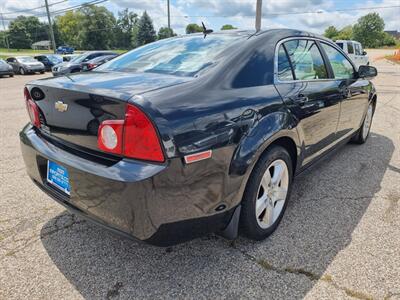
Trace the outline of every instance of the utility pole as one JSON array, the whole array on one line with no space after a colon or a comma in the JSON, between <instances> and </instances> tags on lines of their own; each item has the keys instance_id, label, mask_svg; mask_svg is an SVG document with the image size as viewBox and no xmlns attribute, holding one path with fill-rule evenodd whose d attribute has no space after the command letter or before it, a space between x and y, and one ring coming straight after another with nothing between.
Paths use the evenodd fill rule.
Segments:
<instances>
[{"instance_id":1,"label":"utility pole","mask_svg":"<svg viewBox=\"0 0 400 300\"><path fill-rule=\"evenodd\" d=\"M168 20L168 28L171 29L170 26L170 0L167 0L167 6Z\"/></svg>"},{"instance_id":2,"label":"utility pole","mask_svg":"<svg viewBox=\"0 0 400 300\"><path fill-rule=\"evenodd\" d=\"M45 0L45 3L47 14L49 26L49 29L51 41L54 53L56 52L56 46L54 34L52 25L50 13L48 5L48 0Z\"/></svg>"},{"instance_id":3,"label":"utility pole","mask_svg":"<svg viewBox=\"0 0 400 300\"><path fill-rule=\"evenodd\" d=\"M4 17L2 13L0 13L1 18L4 31L4 42L7 48L9 49L9 45L8 40L6 33L6 29L4 21Z\"/></svg>"},{"instance_id":4,"label":"utility pole","mask_svg":"<svg viewBox=\"0 0 400 300\"><path fill-rule=\"evenodd\" d=\"M262 0L257 0L256 8L256 12L255 27L256 31L260 31L261 27L261 23L262 7Z\"/></svg>"}]
</instances>

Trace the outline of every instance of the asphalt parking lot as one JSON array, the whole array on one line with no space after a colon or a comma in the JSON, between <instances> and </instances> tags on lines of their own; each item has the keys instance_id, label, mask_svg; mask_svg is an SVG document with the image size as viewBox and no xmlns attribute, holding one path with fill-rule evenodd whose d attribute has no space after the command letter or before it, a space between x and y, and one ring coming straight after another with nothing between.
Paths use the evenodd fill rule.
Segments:
<instances>
[{"instance_id":1,"label":"asphalt parking lot","mask_svg":"<svg viewBox=\"0 0 400 300\"><path fill-rule=\"evenodd\" d=\"M0 78L0 154L1 173L0 180L0 299L67 299L186 298L341 299L400 299L400 66L379 58L373 64L378 68L379 76L374 80L378 93L378 103L369 140L362 146L349 144L296 180L287 212L278 230L266 241L257 243L241 238L233 242L211 235L169 248L156 248L121 238L72 215L34 186L26 174L20 151L18 133L28 119L23 98L23 85L30 80L47 77L51 74L20 76L13 78ZM381 51L369 51L373 61L386 53Z\"/></svg>"}]
</instances>

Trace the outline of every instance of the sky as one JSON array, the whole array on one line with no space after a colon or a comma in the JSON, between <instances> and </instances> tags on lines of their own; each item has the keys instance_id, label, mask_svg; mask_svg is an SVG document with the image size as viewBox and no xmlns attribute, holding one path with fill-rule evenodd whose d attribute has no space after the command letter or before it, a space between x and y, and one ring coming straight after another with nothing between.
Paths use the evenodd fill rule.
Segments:
<instances>
[{"instance_id":1,"label":"sky","mask_svg":"<svg viewBox=\"0 0 400 300\"><path fill-rule=\"evenodd\" d=\"M317 33L323 33L326 27L333 25L340 29L345 26L355 24L358 18L370 12L378 12L385 21L385 30L400 30L400 0L301 0L263 0L262 14L262 29L277 28L292 28L305 30ZM204 22L209 29L218 30L225 24L231 24L240 29L254 29L256 0L170 0L171 24L173 30L179 34L183 34L188 23L197 23ZM127 8L141 15L145 9L152 18L156 29L167 24L167 0L107 0L105 3L98 4L106 7L116 15L118 11ZM26 15L43 14L46 10L42 8L28 12L12 13L21 10L26 10L44 5L44 0L0 0L0 11L4 18L4 25L7 26L9 20L19 15ZM48 0L51 5L50 10L54 11L84 3L91 0ZM2 24L0 18L0 28L3 29Z\"/></svg>"}]
</instances>

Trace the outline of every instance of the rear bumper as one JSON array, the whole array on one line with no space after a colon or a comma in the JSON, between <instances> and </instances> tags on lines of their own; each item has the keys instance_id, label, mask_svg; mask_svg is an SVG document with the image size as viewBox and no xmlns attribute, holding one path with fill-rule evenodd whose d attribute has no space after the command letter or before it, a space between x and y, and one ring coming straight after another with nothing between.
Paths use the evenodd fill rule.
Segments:
<instances>
[{"instance_id":1,"label":"rear bumper","mask_svg":"<svg viewBox=\"0 0 400 300\"><path fill-rule=\"evenodd\" d=\"M21 148L28 175L46 193L73 212L81 215L101 225L114 230L123 235L160 246L166 246L178 243L211 232L219 231L225 228L229 222L235 207L228 207L222 212L216 213L214 204L207 203L208 209L202 206L199 197L204 198L203 193L208 193L207 187L203 186L187 195L187 189L183 189L180 181L187 180L186 174L178 173L174 162L167 164L153 164L139 161L123 159L111 165L106 165L75 154L59 147L40 136L31 125L27 125L20 133ZM46 179L47 167L47 160L55 161L67 168L69 174L71 187L70 196L60 191L48 184ZM210 184L205 177L204 185ZM184 176L183 180L177 176Z\"/></svg>"}]
</instances>

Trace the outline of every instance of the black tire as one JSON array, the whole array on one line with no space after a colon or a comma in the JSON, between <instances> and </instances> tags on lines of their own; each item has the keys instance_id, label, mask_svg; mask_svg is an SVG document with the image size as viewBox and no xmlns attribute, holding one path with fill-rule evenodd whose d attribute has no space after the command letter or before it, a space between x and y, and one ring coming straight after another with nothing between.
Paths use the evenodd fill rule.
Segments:
<instances>
[{"instance_id":1,"label":"black tire","mask_svg":"<svg viewBox=\"0 0 400 300\"><path fill-rule=\"evenodd\" d=\"M14 77L14 74L10 74L9 77Z\"/></svg>"},{"instance_id":2,"label":"black tire","mask_svg":"<svg viewBox=\"0 0 400 300\"><path fill-rule=\"evenodd\" d=\"M26 75L26 71L21 67L19 70L19 73L22 75Z\"/></svg>"},{"instance_id":3,"label":"black tire","mask_svg":"<svg viewBox=\"0 0 400 300\"><path fill-rule=\"evenodd\" d=\"M361 126L357 132L353 137L351 140L351 142L358 144L364 144L367 140L369 136L370 132L371 124L372 126L373 116L375 111L375 107L374 103L371 102L368 107L367 112L361 125ZM365 135L365 130L364 123L366 123L368 110L371 105L372 109L372 114L369 127L368 130L368 131Z\"/></svg>"},{"instance_id":4,"label":"black tire","mask_svg":"<svg viewBox=\"0 0 400 300\"><path fill-rule=\"evenodd\" d=\"M240 221L240 230L241 234L250 239L257 240L262 240L266 238L274 232L278 226L285 212L290 195L293 177L293 169L292 160L287 150L281 146L273 145L262 155L253 170L248 180L242 201L242 205ZM262 228L258 223L256 213L256 198L257 198L262 177L272 163L278 159L284 161L288 169L289 181L286 198L282 209L279 216L271 226L267 228Z\"/></svg>"},{"instance_id":5,"label":"black tire","mask_svg":"<svg viewBox=\"0 0 400 300\"><path fill-rule=\"evenodd\" d=\"M46 72L44 71L40 71L40 74L44 74Z\"/></svg>"}]
</instances>

